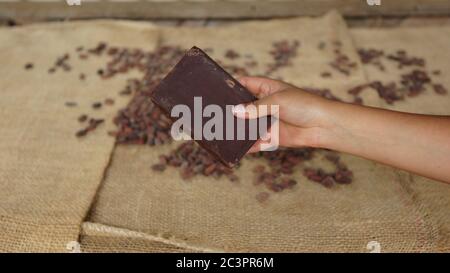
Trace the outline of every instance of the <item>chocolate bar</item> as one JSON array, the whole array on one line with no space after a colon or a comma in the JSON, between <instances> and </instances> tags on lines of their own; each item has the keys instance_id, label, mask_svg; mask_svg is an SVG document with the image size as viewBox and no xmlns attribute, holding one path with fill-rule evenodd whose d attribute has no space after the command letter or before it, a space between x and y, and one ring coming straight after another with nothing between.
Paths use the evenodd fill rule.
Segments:
<instances>
[{"instance_id":1,"label":"chocolate bar","mask_svg":"<svg viewBox=\"0 0 450 273\"><path fill-rule=\"evenodd\" d=\"M153 91L151 96L154 103L170 115L174 107L178 105L186 105L192 114L190 118L191 127L183 129L204 148L216 156L221 162L230 167L235 166L261 135L260 131L265 133L270 126L271 118L267 117L257 118L257 126L267 126L262 130L257 130L251 133L254 137L250 137L250 131L254 129L246 119L244 127L242 124L243 120L239 121L241 127L238 128L238 118L232 115L231 106L248 103L258 99L230 75L205 53L197 47L192 47ZM205 126L216 115L210 114L208 118L201 113L199 119L199 103L202 110L211 105L217 105L222 111L223 120L221 124L215 124L214 129L218 126L222 126L222 132L216 131L217 135L222 135L222 138L207 139L198 137L199 130L195 131L193 124L199 121L202 131ZM245 131L245 139L237 137ZM228 122L233 122L231 127Z\"/></svg>"}]
</instances>

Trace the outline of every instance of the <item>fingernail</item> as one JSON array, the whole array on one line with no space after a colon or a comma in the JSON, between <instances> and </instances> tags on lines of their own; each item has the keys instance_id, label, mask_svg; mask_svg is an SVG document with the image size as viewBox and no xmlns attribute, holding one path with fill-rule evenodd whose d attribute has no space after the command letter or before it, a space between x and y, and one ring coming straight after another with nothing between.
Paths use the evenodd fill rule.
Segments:
<instances>
[{"instance_id":1,"label":"fingernail","mask_svg":"<svg viewBox=\"0 0 450 273\"><path fill-rule=\"evenodd\" d=\"M242 104L234 106L232 110L234 114L239 115L245 115L246 111L245 106Z\"/></svg>"},{"instance_id":2,"label":"fingernail","mask_svg":"<svg viewBox=\"0 0 450 273\"><path fill-rule=\"evenodd\" d=\"M261 140L266 141L270 140L271 138L271 133L270 132L266 132L266 134L264 134L261 138Z\"/></svg>"},{"instance_id":3,"label":"fingernail","mask_svg":"<svg viewBox=\"0 0 450 273\"><path fill-rule=\"evenodd\" d=\"M260 150L261 151L274 151L278 149L280 147L277 145L273 145L267 144L267 146L265 145L261 145Z\"/></svg>"}]
</instances>

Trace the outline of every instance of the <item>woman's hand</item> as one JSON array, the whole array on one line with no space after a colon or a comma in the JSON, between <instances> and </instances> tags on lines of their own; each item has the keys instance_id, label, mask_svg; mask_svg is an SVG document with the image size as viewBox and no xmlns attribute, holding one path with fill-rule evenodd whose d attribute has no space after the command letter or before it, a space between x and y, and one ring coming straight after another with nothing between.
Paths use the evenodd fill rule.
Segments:
<instances>
[{"instance_id":1,"label":"woman's hand","mask_svg":"<svg viewBox=\"0 0 450 273\"><path fill-rule=\"evenodd\" d=\"M279 109L278 115L279 121L279 145L286 147L299 147L303 146L322 147L326 142L327 135L326 135L328 124L325 110L332 102L319 96L307 92L286 83L266 78L256 77L244 77L239 80L242 85L260 99L253 103L254 106L267 105L267 106L278 105ZM244 118L255 118L273 113L265 113L250 111L249 105L234 107L234 113L237 117ZM250 152L255 152L260 150L260 145L271 140L264 141L260 140L251 148Z\"/></svg>"},{"instance_id":2,"label":"woman's hand","mask_svg":"<svg viewBox=\"0 0 450 273\"><path fill-rule=\"evenodd\" d=\"M450 116L423 115L393 111L328 100L319 96L307 92L283 82L260 77L246 77L239 80L245 87L259 98L253 105L278 105L279 131L279 135L269 134L270 138L279 137L279 145L286 147L298 147L305 146L327 148L360 156L442 181L450 182ZM234 114L242 118L253 118L269 114L255 111L248 111L253 107L247 106L235 107ZM261 150L261 143L271 143L270 139L265 141L258 140L249 152L255 152Z\"/></svg>"}]
</instances>

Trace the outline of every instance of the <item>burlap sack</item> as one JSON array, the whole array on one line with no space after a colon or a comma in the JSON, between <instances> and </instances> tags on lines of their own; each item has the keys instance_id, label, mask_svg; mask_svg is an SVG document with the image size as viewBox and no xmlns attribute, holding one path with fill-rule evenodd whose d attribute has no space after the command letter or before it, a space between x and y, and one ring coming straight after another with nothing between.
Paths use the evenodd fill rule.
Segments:
<instances>
[{"instance_id":1,"label":"burlap sack","mask_svg":"<svg viewBox=\"0 0 450 273\"><path fill-rule=\"evenodd\" d=\"M117 229L147 234L146 240L152 241L156 238L174 246L185 245L185 249L193 248L203 251L311 251L364 252L369 241L380 242L382 251L434 251L438 238L437 223L425 216L428 212L403 186L405 178L389 168L353 156L344 156L343 160L354 171L355 179L353 185L339 186L331 190L309 181L301 175L299 170L295 175L299 183L294 190L272 195L268 203L260 204L253 197L261 190L252 185L253 175L250 170L257 162L245 159L238 172L242 183L234 184L224 179L197 177L188 182L183 181L175 170L170 169L163 173L151 173L150 166L157 161L157 155L173 148L177 143L171 146L153 147L117 147L115 154L88 220L103 226L89 225L87 229L103 235L99 238L87 235L83 237L81 243L85 251L97 251L102 243L111 243L110 247L101 248L102 251L117 251L120 246L115 242ZM282 20L239 24L223 28L205 29L196 28L162 29L162 40L164 44L176 44L187 48L193 45L213 48L212 57L225 61L222 54L231 47L239 52L250 53L262 64L270 61L268 51L273 41L281 39L299 39L301 46L293 67L280 70L278 76L297 85L323 88L328 87L345 99L348 88L366 81L349 34L342 19L334 12L322 18ZM318 75L328 69L333 49L319 50L317 45L323 42L330 46L337 38L342 43L345 54L358 62L358 68L348 77L334 72L331 79L324 80ZM371 93L365 100L369 105L380 105L380 100ZM144 247L140 244L139 251L159 251L150 245ZM312 164L326 168L325 162L318 157ZM132 241L125 249L137 249ZM256 75L261 72L257 66L251 73ZM107 225L108 229L100 228Z\"/></svg>"},{"instance_id":2,"label":"burlap sack","mask_svg":"<svg viewBox=\"0 0 450 273\"><path fill-rule=\"evenodd\" d=\"M0 102L2 137L0 143L0 251L65 251L68 241L80 240L82 251L175 252L219 251L366 251L368 241L379 241L382 251L448 251L449 242L447 185L421 182L402 173L353 156L344 156L343 161L356 173L353 185L339 186L331 190L306 180L301 174L296 174L299 183L294 190L272 195L268 203L260 204L253 198L260 189L252 185L253 176L249 170L258 162L245 160L239 172L242 181L236 185L226 180L198 177L189 182L182 181L176 170L170 169L161 174L152 172L149 166L157 161L157 155L168 151L179 143L158 147L118 146L104 179L99 186L113 146L113 140L105 134L117 109L127 104L127 99L116 96L130 74L103 81L94 75L105 60L94 58L82 63L71 56L72 72L59 72L48 76L47 71L57 57L67 52L74 55L76 46L94 47L101 40L114 45L152 49L158 39L158 30L146 23L95 21L86 23L43 24L38 26L0 30L0 54L4 65L0 69L2 98ZM360 66L348 77L334 72L331 79L323 79L318 75L328 69L332 48L317 50L318 43L325 41L328 46L337 39L343 43L343 50L353 60L357 61L351 38L340 16L333 13L318 19L298 19L239 24L234 26L210 29L163 29L163 43L177 44L187 48L193 45L214 48L213 57L224 60L223 53L228 47L243 52L250 52L262 63L250 73L259 75L265 63L270 62L267 51L274 40L296 37L302 44L292 67L283 68L277 75L292 83L307 87L330 88L343 99L347 99L346 88L367 81ZM82 113L92 114L97 118L105 118L107 123L83 139L75 139L74 134L81 126L75 119ZM116 99L116 106L98 111L91 110L90 104L107 96ZM365 94L365 101L371 105L382 105L375 94ZM78 107L69 109L63 105L67 101L77 101ZM328 168L319 156L311 164ZM26 62L34 62L34 69L27 71L22 69ZM85 82L79 82L78 75L83 72L88 76ZM80 226L95 199L85 223Z\"/></svg>"},{"instance_id":3,"label":"burlap sack","mask_svg":"<svg viewBox=\"0 0 450 273\"><path fill-rule=\"evenodd\" d=\"M107 130L113 128L112 120L118 109L127 104L129 98L119 97L115 90L124 85L124 79L119 77L109 80L101 80L95 72L105 63L99 58L94 58L84 61L78 59L75 48L81 46L88 48L94 47L101 41L107 41L117 45L136 46L150 50L155 46L158 39L158 33L150 26L117 21L113 23L101 21L81 23L62 23L46 24L10 29L0 29L0 94L0 131L0 251L66 251L66 243L78 240L80 226L90 206L109 160L115 139L107 135ZM81 124L76 120L80 114L87 114L96 118L104 118L106 123L82 139L75 138L75 132L86 125ZM66 53L70 54L69 62L72 67L70 73L59 70L52 74L48 74L48 69L53 66L56 59ZM115 98L115 106L105 106L99 110L91 110L92 102L101 101L106 97ZM66 107L65 102L77 102L77 107ZM35 66L28 70L24 69L25 64L31 62ZM86 74L86 78L83 82L79 78L80 73Z\"/></svg>"},{"instance_id":4,"label":"burlap sack","mask_svg":"<svg viewBox=\"0 0 450 273\"><path fill-rule=\"evenodd\" d=\"M279 41L292 41L297 40L300 44L297 55L292 61L292 65L279 70L269 76L273 78L280 78L297 86L313 88L328 88L341 98L346 100L350 99L347 94L346 90L354 86L365 82L364 70L358 69L354 70L349 77L331 68L329 63L333 61L335 57L334 49L338 48L332 44L337 41L343 44L339 48L354 62L360 66L360 62L350 37L344 20L337 12L331 12L317 19L307 18L302 18L286 20L270 20L236 24L224 27L205 28L181 27L174 28L168 27L162 29L162 43L188 48L194 44L202 48L211 48L211 56L225 64L234 64L241 65L249 60L244 57L231 60L225 57L227 50L232 49L244 56L251 55L257 62L257 66L250 69L251 75L265 75L268 65L273 62L273 58L267 53L273 49L273 43ZM380 100L368 93L368 104L376 103ZM330 72L332 77L326 78L321 76L321 72Z\"/></svg>"},{"instance_id":5,"label":"burlap sack","mask_svg":"<svg viewBox=\"0 0 450 273\"><path fill-rule=\"evenodd\" d=\"M171 240L162 237L154 236L145 233L119 228L104 225L96 223L86 222L82 226L82 231L80 241L81 242L79 251L88 252L202 252L205 250L201 248L192 247L182 242L175 243Z\"/></svg>"},{"instance_id":6,"label":"burlap sack","mask_svg":"<svg viewBox=\"0 0 450 273\"><path fill-rule=\"evenodd\" d=\"M450 90L450 77L448 77L449 62L450 54L447 49L450 41L450 27L406 27L386 29L355 29L351 31L357 47L364 48L373 48L383 50L387 53L393 54L398 50L404 49L409 55L424 58L426 62L426 67L433 82L440 83ZM426 92L416 97L397 102L391 105L382 100L380 105L384 108L416 113L433 114L441 114L446 115L450 114L450 97L437 95L428 85ZM392 81L399 82L401 75L415 68L407 68L399 69L396 63L391 61L383 60L383 64L386 68L386 71L381 71L372 65L365 65L364 70L369 81L380 81L387 83ZM431 72L435 70L441 71L441 75L435 75Z\"/></svg>"},{"instance_id":7,"label":"burlap sack","mask_svg":"<svg viewBox=\"0 0 450 273\"><path fill-rule=\"evenodd\" d=\"M357 47L378 49L390 53L402 49L412 56L425 58L427 71L441 70L441 75L428 74L434 82L442 84L450 91L450 79L449 74L450 68L448 47L450 43L450 26L437 26L421 27L416 25L412 27L407 27L388 29L356 29L351 31L352 36L355 40ZM414 203L419 204L426 209L427 213L422 216L418 221L428 218L437 224L438 235L439 239L436 246L436 251L450 251L450 189L448 185L410 174L399 172L399 174L405 177L406 182L401 184L413 198ZM442 96L438 95L428 86L427 90L418 96L390 105L383 102L382 107L396 110L416 113L450 115L450 95ZM400 69L390 61L382 62L386 67L386 72L382 72L370 65L364 66L369 81L379 80L383 82L398 81L400 75L409 69Z\"/></svg>"}]
</instances>

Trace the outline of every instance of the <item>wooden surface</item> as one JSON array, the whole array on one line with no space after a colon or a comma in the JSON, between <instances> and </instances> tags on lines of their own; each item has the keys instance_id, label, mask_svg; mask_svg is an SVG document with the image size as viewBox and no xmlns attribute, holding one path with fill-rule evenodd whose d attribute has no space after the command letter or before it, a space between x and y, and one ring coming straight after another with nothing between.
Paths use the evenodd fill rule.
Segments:
<instances>
[{"instance_id":1,"label":"wooden surface","mask_svg":"<svg viewBox=\"0 0 450 273\"><path fill-rule=\"evenodd\" d=\"M35 20L89 18L102 18L106 17L135 19L150 18L255 18L281 17L311 15L320 15L332 9L336 9L346 16L415 15L450 15L450 0L381 0L381 6L369 6L366 0L81 0L81 6L70 6L63 0L0 0L0 19L12 18L22 20Z\"/></svg>"}]
</instances>

